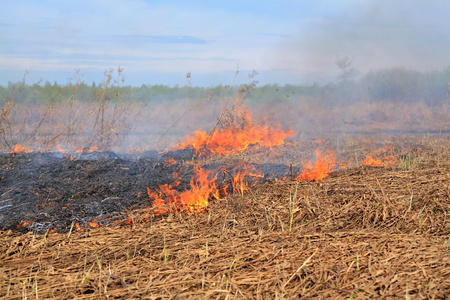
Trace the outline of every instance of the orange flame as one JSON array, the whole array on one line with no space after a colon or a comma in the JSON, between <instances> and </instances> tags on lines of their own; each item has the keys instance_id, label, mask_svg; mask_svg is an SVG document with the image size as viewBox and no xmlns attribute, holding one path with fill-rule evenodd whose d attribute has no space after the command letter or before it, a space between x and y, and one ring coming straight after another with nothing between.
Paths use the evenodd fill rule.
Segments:
<instances>
[{"instance_id":1,"label":"orange flame","mask_svg":"<svg viewBox=\"0 0 450 300\"><path fill-rule=\"evenodd\" d=\"M364 166L379 167L386 167L395 164L398 160L392 155L395 153L394 149L394 145L388 142L384 147L377 150L376 151L376 156L368 155L363 159L361 161ZM393 138L389 137L389 141L392 142Z\"/></svg>"},{"instance_id":2,"label":"orange flame","mask_svg":"<svg viewBox=\"0 0 450 300\"><path fill-rule=\"evenodd\" d=\"M96 146L88 147L84 147L76 149L75 145L67 146L63 147L59 142L56 142L55 146L58 152L65 154L78 153L91 153L98 150L100 149Z\"/></svg>"},{"instance_id":3,"label":"orange flame","mask_svg":"<svg viewBox=\"0 0 450 300\"><path fill-rule=\"evenodd\" d=\"M84 148L80 148L75 150L75 153L82 153L84 152L91 153L98 150L99 148L97 146L93 146L91 147L87 148L89 149Z\"/></svg>"},{"instance_id":4,"label":"orange flame","mask_svg":"<svg viewBox=\"0 0 450 300\"><path fill-rule=\"evenodd\" d=\"M14 144L14 148L13 150L8 152L9 154L22 153L29 153L33 152L32 150L28 150L25 146L21 146L20 144L16 144L15 146Z\"/></svg>"},{"instance_id":5,"label":"orange flame","mask_svg":"<svg viewBox=\"0 0 450 300\"><path fill-rule=\"evenodd\" d=\"M161 215L169 212L186 211L189 213L204 211L207 207L209 198L213 197L217 199L219 198L219 190L216 186L215 182L217 175L210 179L210 172L199 168L198 166L194 166L194 170L195 174L190 183L191 189L180 193L171 186L173 185L166 184L160 186L153 191L149 188L146 189L151 200L153 198L154 215Z\"/></svg>"},{"instance_id":6,"label":"orange flame","mask_svg":"<svg viewBox=\"0 0 450 300\"><path fill-rule=\"evenodd\" d=\"M336 160L334 152L330 148L327 152L323 157L320 149L316 149L314 152L317 158L314 164L310 161L306 163L303 172L297 176L296 180L321 180L327 177L332 171L336 164Z\"/></svg>"},{"instance_id":7,"label":"orange flame","mask_svg":"<svg viewBox=\"0 0 450 300\"><path fill-rule=\"evenodd\" d=\"M57 150L62 153L66 153L68 151L66 150L61 147L61 146L59 142L57 142L56 145Z\"/></svg>"},{"instance_id":8,"label":"orange flame","mask_svg":"<svg viewBox=\"0 0 450 300\"><path fill-rule=\"evenodd\" d=\"M234 193L240 192L240 195L243 195L245 190L247 189L247 184L244 180L245 175L249 174L248 173L248 169L243 169L245 170L237 172L233 172L232 184Z\"/></svg>"},{"instance_id":9,"label":"orange flame","mask_svg":"<svg viewBox=\"0 0 450 300\"><path fill-rule=\"evenodd\" d=\"M293 130L282 130L277 126L258 125L253 122L249 113L243 113L242 117L245 121L247 125L245 129L236 126L220 130L216 130L209 134L203 131L195 131L193 136L187 137L186 142L177 145L176 149L183 149L190 148L195 150L197 156L218 155L228 155L245 151L251 145L257 145L262 147L271 148L275 146L283 145L285 139L294 135Z\"/></svg>"},{"instance_id":10,"label":"orange flame","mask_svg":"<svg viewBox=\"0 0 450 300\"><path fill-rule=\"evenodd\" d=\"M177 162L175 159L171 158L167 158L164 162L164 163L169 164L176 164Z\"/></svg>"},{"instance_id":11,"label":"orange flame","mask_svg":"<svg viewBox=\"0 0 450 300\"><path fill-rule=\"evenodd\" d=\"M80 227L79 223L75 223L75 229L74 227L73 232L75 232L86 231L84 230Z\"/></svg>"},{"instance_id":12,"label":"orange flame","mask_svg":"<svg viewBox=\"0 0 450 300\"><path fill-rule=\"evenodd\" d=\"M256 182L258 178L262 178L264 177L261 172L253 172L251 171L249 166L244 166L244 168L238 171L235 170L233 171L232 182L233 193L236 194L239 192L240 195L243 195L245 190L247 190L249 182L244 180L246 176L249 177L253 177ZM238 167L238 168L242 166L242 164Z\"/></svg>"},{"instance_id":13,"label":"orange flame","mask_svg":"<svg viewBox=\"0 0 450 300\"><path fill-rule=\"evenodd\" d=\"M370 155L369 155L364 159L362 161L363 165L367 166L376 167L387 167L387 166L395 164L397 161L397 159L393 156L389 156L381 158L376 159L374 158Z\"/></svg>"},{"instance_id":14,"label":"orange flame","mask_svg":"<svg viewBox=\"0 0 450 300\"><path fill-rule=\"evenodd\" d=\"M20 228L26 228L31 226L33 222L31 221L20 221L17 225L18 230Z\"/></svg>"},{"instance_id":15,"label":"orange flame","mask_svg":"<svg viewBox=\"0 0 450 300\"><path fill-rule=\"evenodd\" d=\"M95 219L93 221L88 223L88 226L94 228L99 227L99 225Z\"/></svg>"}]
</instances>

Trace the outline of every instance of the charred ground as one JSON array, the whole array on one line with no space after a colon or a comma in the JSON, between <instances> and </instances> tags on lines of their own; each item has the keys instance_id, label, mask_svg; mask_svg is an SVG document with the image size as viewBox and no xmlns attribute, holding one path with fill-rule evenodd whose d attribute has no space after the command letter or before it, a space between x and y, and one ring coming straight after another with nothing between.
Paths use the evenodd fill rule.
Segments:
<instances>
[{"instance_id":1,"label":"charred ground","mask_svg":"<svg viewBox=\"0 0 450 300\"><path fill-rule=\"evenodd\" d=\"M14 229L22 221L30 221L34 224L30 227L23 227L22 231L30 229L41 233L49 228L53 228L59 231L67 231L73 221L81 225L116 212L119 213L144 200L143 193L147 184L166 184L169 180L165 165L156 156L133 160L121 158L113 153L100 153L96 152L72 160L58 153L35 153L1 156L1 189L2 193L1 230Z\"/></svg>"},{"instance_id":2,"label":"charred ground","mask_svg":"<svg viewBox=\"0 0 450 300\"><path fill-rule=\"evenodd\" d=\"M114 225L127 219L129 210L152 206L152 202L147 193L147 187L151 188L166 184L171 184L176 180L181 183L175 188L180 191L188 189L193 173L193 150L178 150L161 154L152 151L131 155L117 154L109 151L72 155L57 153L29 153L7 154L0 156L0 230L17 230L21 232L31 231L42 234L51 229L61 232L66 232L77 223L82 227L95 220L100 225ZM265 169L267 178L275 176L286 176L290 167L284 164L261 166L254 164L254 168ZM223 165L211 160L207 163L197 162L204 168L220 173L226 166L231 173L240 163L235 159ZM229 178L221 173L217 183L225 183Z\"/></svg>"}]
</instances>

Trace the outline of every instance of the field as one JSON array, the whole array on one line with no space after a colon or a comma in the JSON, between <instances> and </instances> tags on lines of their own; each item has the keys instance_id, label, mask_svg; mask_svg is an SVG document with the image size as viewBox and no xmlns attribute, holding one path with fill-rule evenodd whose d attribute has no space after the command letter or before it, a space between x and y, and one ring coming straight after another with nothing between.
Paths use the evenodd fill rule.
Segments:
<instances>
[{"instance_id":1,"label":"field","mask_svg":"<svg viewBox=\"0 0 450 300\"><path fill-rule=\"evenodd\" d=\"M169 102L158 107L133 109L118 104L107 106L100 101L96 106L68 106L40 107L43 113L5 106L2 112L2 153L0 157L0 297L5 299L92 298L119 299L272 299L321 298L346 299L447 299L450 293L450 156L449 122L441 123L441 115L433 108L411 105L403 108L404 117L381 104L323 110L306 106L275 110L262 122L272 104L253 106L253 115L237 101L225 108L222 103L188 111L184 105L178 112ZM300 131L303 125L294 122L300 113L310 124L308 130ZM146 112L152 112L152 123L130 124L130 120L147 120ZM357 122L343 122L342 118L355 119L351 114L360 116Z\"/></svg>"}]
</instances>

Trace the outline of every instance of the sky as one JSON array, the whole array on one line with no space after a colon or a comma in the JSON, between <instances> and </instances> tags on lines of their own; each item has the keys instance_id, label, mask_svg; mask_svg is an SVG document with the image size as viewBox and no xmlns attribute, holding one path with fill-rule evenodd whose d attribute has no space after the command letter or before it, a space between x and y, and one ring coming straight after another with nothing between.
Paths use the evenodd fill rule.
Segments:
<instances>
[{"instance_id":1,"label":"sky","mask_svg":"<svg viewBox=\"0 0 450 300\"><path fill-rule=\"evenodd\" d=\"M90 84L94 81L100 83L105 80L104 71L122 67L126 84L137 86L144 84L186 85L188 80L185 75L190 72L189 84L197 86L231 85L238 69L237 81L243 83L251 81L248 75L255 69L259 74L254 78L261 84L306 84L329 82L338 79L339 71L335 61L348 57L360 74L383 68L400 67L422 71L441 70L450 66L450 0L393 0L287 1L283 0L275 1L198 1L90 0L64 1L50 0L32 1L20 0L14 1L0 0L0 85L21 81L26 73L26 83L46 82L64 84L77 79Z\"/></svg>"}]
</instances>

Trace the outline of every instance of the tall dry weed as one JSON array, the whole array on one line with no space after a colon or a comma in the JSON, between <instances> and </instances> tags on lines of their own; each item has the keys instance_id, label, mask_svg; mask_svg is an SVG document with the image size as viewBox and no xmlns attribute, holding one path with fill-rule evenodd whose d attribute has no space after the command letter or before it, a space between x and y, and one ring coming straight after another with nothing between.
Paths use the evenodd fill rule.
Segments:
<instances>
[{"instance_id":1,"label":"tall dry weed","mask_svg":"<svg viewBox=\"0 0 450 300\"><path fill-rule=\"evenodd\" d=\"M98 87L95 99L79 99L79 90L83 83L82 75L76 70L74 86L70 85L72 93L67 99L58 99L57 103L39 104L24 104L18 92L25 86L25 78L19 85L13 85L3 107L0 112L0 119L1 151L13 152L16 145L24 146L28 149L49 151L56 148L61 149L71 149L83 147L96 147L100 149L107 149L121 142L131 129L134 118L131 110L133 99L125 99L121 91L121 85L125 79L122 73L124 69L119 67L115 79L115 70L111 69L105 72L106 81ZM64 89L68 89L67 85Z\"/></svg>"}]
</instances>

